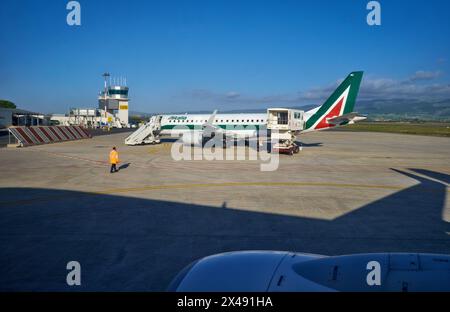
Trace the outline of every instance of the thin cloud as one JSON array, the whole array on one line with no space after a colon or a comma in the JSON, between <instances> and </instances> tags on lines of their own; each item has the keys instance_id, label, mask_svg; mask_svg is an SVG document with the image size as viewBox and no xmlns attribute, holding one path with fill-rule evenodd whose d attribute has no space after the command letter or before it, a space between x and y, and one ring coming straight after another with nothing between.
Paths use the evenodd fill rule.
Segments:
<instances>
[{"instance_id":1,"label":"thin cloud","mask_svg":"<svg viewBox=\"0 0 450 312\"><path fill-rule=\"evenodd\" d=\"M441 72L439 71L425 71L422 70L418 71L411 77L410 78L411 81L424 80L432 80L437 78L441 76Z\"/></svg>"},{"instance_id":2,"label":"thin cloud","mask_svg":"<svg viewBox=\"0 0 450 312\"><path fill-rule=\"evenodd\" d=\"M238 92L231 91L227 93L226 94L226 98L231 99L235 99L241 96L240 95Z\"/></svg>"},{"instance_id":3,"label":"thin cloud","mask_svg":"<svg viewBox=\"0 0 450 312\"><path fill-rule=\"evenodd\" d=\"M358 99L361 100L389 100L396 99L420 101L437 101L450 99L450 83L443 83L433 82L434 79L442 76L442 72L438 71L421 71L416 72L411 76L407 78L398 80L390 78L379 78L365 77L362 82ZM225 93L216 92L207 90L196 90L184 94L198 101L204 101L210 104L219 105L223 104L239 106L246 105L250 107L269 105L280 106L319 104L326 100L344 79L340 79L326 86L313 88L307 90L289 94L278 94L258 96L247 95L232 91Z\"/></svg>"}]
</instances>

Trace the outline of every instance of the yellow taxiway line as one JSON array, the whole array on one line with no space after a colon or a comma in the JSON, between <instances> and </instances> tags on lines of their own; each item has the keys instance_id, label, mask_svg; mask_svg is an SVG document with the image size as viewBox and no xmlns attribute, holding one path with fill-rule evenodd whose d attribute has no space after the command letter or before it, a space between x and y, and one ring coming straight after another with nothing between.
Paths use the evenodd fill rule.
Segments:
<instances>
[{"instance_id":1,"label":"yellow taxiway line","mask_svg":"<svg viewBox=\"0 0 450 312\"><path fill-rule=\"evenodd\" d=\"M0 201L0 205L28 204L28 203L48 201L54 199L67 198L73 196L85 196L108 195L112 195L122 193L137 192L157 190L183 189L200 188L240 187L251 187L255 186L272 187L330 187L351 188L376 189L399 190L409 186L377 185L351 184L341 183L302 182L225 182L223 183L196 183L178 184L156 185L149 185L140 187L107 189L98 191L66 190L55 189L55 191L60 192L68 191L67 193L42 197L38 197L27 199L21 199L9 201ZM71 192L77 192L72 194Z\"/></svg>"},{"instance_id":2,"label":"yellow taxiway line","mask_svg":"<svg viewBox=\"0 0 450 312\"><path fill-rule=\"evenodd\" d=\"M108 189L103 191L97 191L96 194L111 194L118 193L137 192L151 190L179 189L200 188L229 187L247 186L284 187L297 187L306 186L331 187L354 188L386 189L395 190L399 190L404 188L404 186L374 185L355 184L337 183L309 182L226 182L222 183L201 183L179 184L155 185L149 185L140 187Z\"/></svg>"}]
</instances>

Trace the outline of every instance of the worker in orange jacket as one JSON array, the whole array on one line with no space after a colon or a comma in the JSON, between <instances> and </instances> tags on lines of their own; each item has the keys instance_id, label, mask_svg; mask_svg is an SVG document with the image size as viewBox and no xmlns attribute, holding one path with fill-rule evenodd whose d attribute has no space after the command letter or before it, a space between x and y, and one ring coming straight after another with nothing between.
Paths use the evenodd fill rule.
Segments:
<instances>
[{"instance_id":1,"label":"worker in orange jacket","mask_svg":"<svg viewBox=\"0 0 450 312\"><path fill-rule=\"evenodd\" d=\"M119 157L118 153L115 146L114 146L109 155L109 158L111 166L110 173L116 172L118 171L116 167L116 166L119 162Z\"/></svg>"}]
</instances>

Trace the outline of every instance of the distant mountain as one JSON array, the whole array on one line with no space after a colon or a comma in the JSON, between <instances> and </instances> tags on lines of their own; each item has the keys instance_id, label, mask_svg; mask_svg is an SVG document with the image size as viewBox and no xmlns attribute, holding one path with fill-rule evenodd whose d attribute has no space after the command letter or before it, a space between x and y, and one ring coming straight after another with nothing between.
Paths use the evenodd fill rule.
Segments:
<instances>
[{"instance_id":1,"label":"distant mountain","mask_svg":"<svg viewBox=\"0 0 450 312\"><path fill-rule=\"evenodd\" d=\"M450 100L426 102L422 101L415 101L398 99L396 100L382 100L360 101L355 105L355 110L361 113L366 114L372 119L391 119L395 120L408 119L450 121Z\"/></svg>"},{"instance_id":2,"label":"distant mountain","mask_svg":"<svg viewBox=\"0 0 450 312\"><path fill-rule=\"evenodd\" d=\"M388 100L359 100L355 105L355 111L364 114L368 115L369 120L421 120L446 121L450 121L450 99L441 101L416 101L401 99L392 99ZM262 113L266 112L266 108L261 108L257 109L249 109L227 110L219 111L222 113ZM204 110L177 112L165 112L162 114L183 114L187 113L194 114L212 114L212 109L208 111ZM299 109L306 111L318 106L317 104L314 105L293 106L285 108ZM130 111L130 116L138 116L143 118L147 118L154 114Z\"/></svg>"}]
</instances>

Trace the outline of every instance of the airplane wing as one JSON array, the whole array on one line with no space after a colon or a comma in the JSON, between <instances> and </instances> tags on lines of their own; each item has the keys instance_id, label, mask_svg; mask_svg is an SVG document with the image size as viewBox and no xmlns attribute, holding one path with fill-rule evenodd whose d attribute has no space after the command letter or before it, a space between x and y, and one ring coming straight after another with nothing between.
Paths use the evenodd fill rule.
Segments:
<instances>
[{"instance_id":1,"label":"airplane wing","mask_svg":"<svg viewBox=\"0 0 450 312\"><path fill-rule=\"evenodd\" d=\"M214 110L210 117L209 117L207 122L203 125L206 126L212 126L216 115L217 114L217 110L218 109Z\"/></svg>"},{"instance_id":2,"label":"airplane wing","mask_svg":"<svg viewBox=\"0 0 450 312\"><path fill-rule=\"evenodd\" d=\"M217 110L214 110L214 111L210 117L208 118L207 122L202 125L203 136L206 137L212 137L214 133L214 135L222 135L223 140L224 139L233 139L237 136L234 133L225 131L225 130L215 125L213 125L217 112Z\"/></svg>"},{"instance_id":3,"label":"airplane wing","mask_svg":"<svg viewBox=\"0 0 450 312\"><path fill-rule=\"evenodd\" d=\"M327 122L330 124L336 125L353 124L358 121L359 121L367 119L367 116L354 112L350 113L348 113L343 115L327 119Z\"/></svg>"},{"instance_id":4,"label":"airplane wing","mask_svg":"<svg viewBox=\"0 0 450 312\"><path fill-rule=\"evenodd\" d=\"M216 133L221 131L221 128L218 127L213 125L217 112L217 110L214 110L214 111L210 116L207 121L207 122L202 125L202 129L204 134L204 136L209 136L213 133Z\"/></svg>"}]
</instances>

